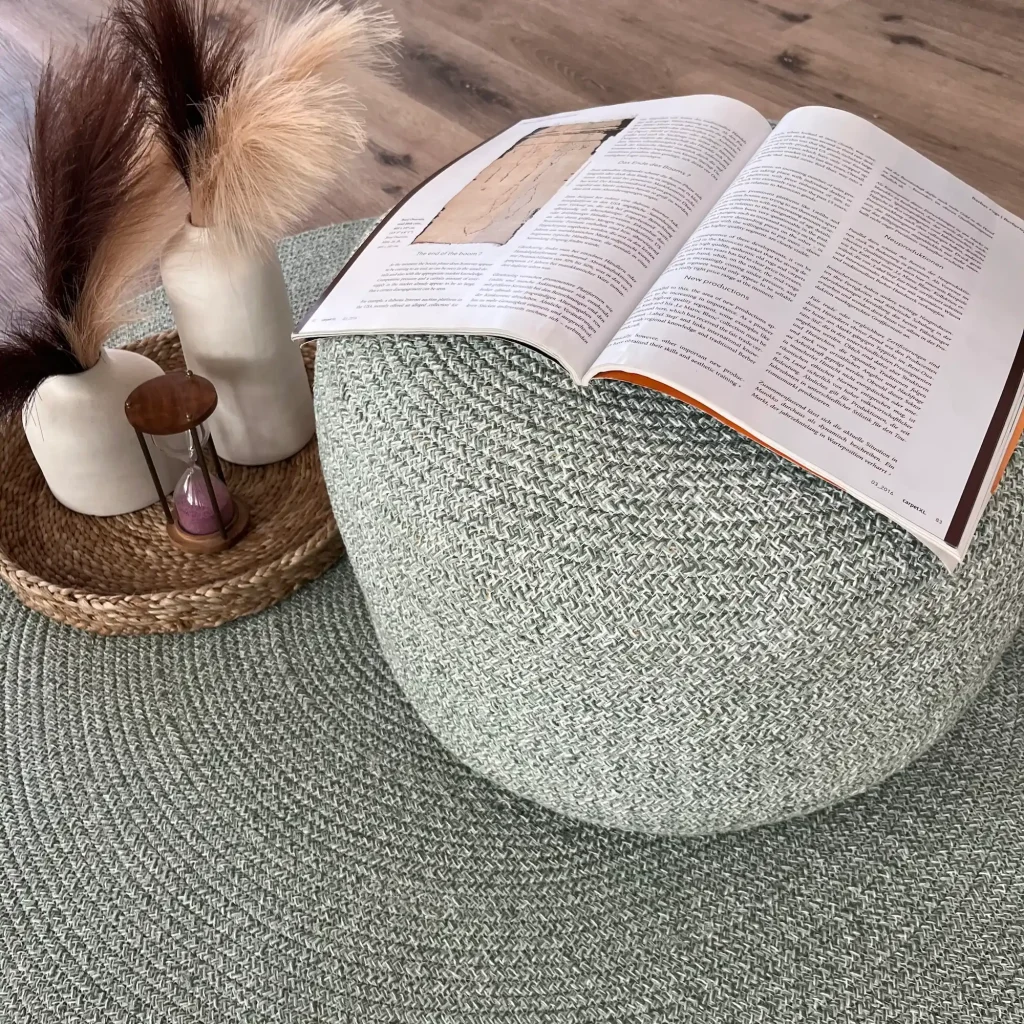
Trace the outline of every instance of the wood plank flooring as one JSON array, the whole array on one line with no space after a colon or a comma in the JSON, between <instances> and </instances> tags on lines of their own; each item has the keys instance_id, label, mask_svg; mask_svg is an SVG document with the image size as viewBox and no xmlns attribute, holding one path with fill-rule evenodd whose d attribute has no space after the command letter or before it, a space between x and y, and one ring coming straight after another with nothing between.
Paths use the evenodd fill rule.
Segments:
<instances>
[{"instance_id":1,"label":"wood plank flooring","mask_svg":"<svg viewBox=\"0 0 1024 1024\"><path fill-rule=\"evenodd\" d=\"M385 0L404 29L404 49L391 82L367 84L364 95L371 142L309 225L381 213L423 177L478 142L524 116L632 99L700 92L724 93L749 102L771 117L805 103L839 106L871 119L1019 214L1024 215L1024 70L1024 5L1017 0L620 0ZM78 39L105 7L105 0L0 0L0 317L32 298L20 241L24 212L24 131L35 76L48 45ZM244 0L258 15L271 1Z\"/></svg>"}]
</instances>

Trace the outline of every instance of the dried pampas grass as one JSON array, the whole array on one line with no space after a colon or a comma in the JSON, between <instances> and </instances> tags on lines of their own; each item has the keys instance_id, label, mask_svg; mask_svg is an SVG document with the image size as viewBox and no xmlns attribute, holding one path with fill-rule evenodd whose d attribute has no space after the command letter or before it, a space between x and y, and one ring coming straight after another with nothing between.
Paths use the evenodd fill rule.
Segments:
<instances>
[{"instance_id":1,"label":"dried pampas grass","mask_svg":"<svg viewBox=\"0 0 1024 1024\"><path fill-rule=\"evenodd\" d=\"M47 311L18 314L0 337L0 422L18 414L40 385L48 377L82 372L85 368L71 349L57 321Z\"/></svg>"},{"instance_id":2,"label":"dried pampas grass","mask_svg":"<svg viewBox=\"0 0 1024 1024\"><path fill-rule=\"evenodd\" d=\"M399 37L393 16L373 6L346 10L332 2L320 2L294 18L276 7L258 29L222 11L220 36L213 31L214 0L120 0L114 14L125 49L139 64L155 130L190 189L192 223L209 228L212 242L232 251L260 252L297 226L343 171L349 158L366 142L359 106L349 77L355 69L381 71L390 63L390 49Z\"/></svg>"},{"instance_id":3,"label":"dried pampas grass","mask_svg":"<svg viewBox=\"0 0 1024 1024\"><path fill-rule=\"evenodd\" d=\"M187 205L185 192L158 150L148 145L148 124L132 65L123 59L108 29L94 30L86 45L46 62L36 92L35 116L29 139L32 218L29 255L40 294L40 308L17 316L0 339L0 417L15 414L47 376L85 371L96 364L108 333L129 318L123 296L128 285L156 256L180 224Z\"/></svg>"},{"instance_id":4,"label":"dried pampas grass","mask_svg":"<svg viewBox=\"0 0 1024 1024\"><path fill-rule=\"evenodd\" d=\"M89 365L94 364L105 341L114 330L132 320L135 315L125 296L144 270L153 264L188 215L189 204L188 193L180 176L163 149L143 132L135 163L117 202L110 229L98 242L75 315L71 322L73 338Z\"/></svg>"},{"instance_id":5,"label":"dried pampas grass","mask_svg":"<svg viewBox=\"0 0 1024 1024\"><path fill-rule=\"evenodd\" d=\"M224 96L241 67L249 25L236 10L229 15L219 10L214 0L119 0L112 13L126 58L136 65L156 132L186 184L191 184L191 147L207 128L207 118L215 101Z\"/></svg>"},{"instance_id":6,"label":"dried pampas grass","mask_svg":"<svg viewBox=\"0 0 1024 1024\"><path fill-rule=\"evenodd\" d=\"M193 222L211 227L222 244L243 251L259 251L294 229L334 183L349 159L366 144L361 111L349 78L355 69L381 71L390 64L392 46L398 41L398 31L391 14L369 6L346 11L329 2L319 4L292 21L276 10L251 42L244 62L223 98L212 106L206 131L195 138L190 156Z\"/></svg>"}]
</instances>

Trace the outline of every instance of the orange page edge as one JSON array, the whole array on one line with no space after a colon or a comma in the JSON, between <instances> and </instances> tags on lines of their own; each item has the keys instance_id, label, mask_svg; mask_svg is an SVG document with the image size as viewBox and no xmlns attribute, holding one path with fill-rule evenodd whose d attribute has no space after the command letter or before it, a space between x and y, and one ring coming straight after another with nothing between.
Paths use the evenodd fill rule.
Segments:
<instances>
[{"instance_id":1,"label":"orange page edge","mask_svg":"<svg viewBox=\"0 0 1024 1024\"><path fill-rule=\"evenodd\" d=\"M784 459L796 465L815 476L835 486L840 486L775 448L711 408L688 395L659 381L640 374L624 371L607 371L596 374L594 379L602 378L613 379L635 384L663 393L682 401L708 414L741 435L751 440ZM1022 415L1022 421L1018 429L1024 429L1024 415Z\"/></svg>"},{"instance_id":2,"label":"orange page edge","mask_svg":"<svg viewBox=\"0 0 1024 1024\"><path fill-rule=\"evenodd\" d=\"M1002 459L990 492L994 494L1000 483L1010 460L1020 441L1022 434L1024 434L1024 411L1023 409Z\"/></svg>"},{"instance_id":3,"label":"orange page edge","mask_svg":"<svg viewBox=\"0 0 1024 1024\"><path fill-rule=\"evenodd\" d=\"M719 413L688 395L659 381L640 374L623 371L607 371L595 375L595 379L600 378L614 379L643 386L668 395L684 402L710 415L743 436L821 479L825 479L808 467L768 444ZM991 488L991 493L995 493L1001 481L1010 460L1024 433L1024 411L1023 409L1002 459ZM837 487L831 480L825 480Z\"/></svg>"}]
</instances>

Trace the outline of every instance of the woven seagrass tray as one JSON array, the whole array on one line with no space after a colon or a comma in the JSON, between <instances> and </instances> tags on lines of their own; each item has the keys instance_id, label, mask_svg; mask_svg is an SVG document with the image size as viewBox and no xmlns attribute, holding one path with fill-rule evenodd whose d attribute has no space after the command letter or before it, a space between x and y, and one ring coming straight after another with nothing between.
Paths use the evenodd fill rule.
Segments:
<instances>
[{"instance_id":1,"label":"woven seagrass tray","mask_svg":"<svg viewBox=\"0 0 1024 1024\"><path fill-rule=\"evenodd\" d=\"M315 439L292 458L266 467L246 467L223 463L229 488L244 500L250 509L251 529L236 546L218 554L197 556L177 550L167 539L160 504L132 514L105 518L84 516L68 510L52 497L32 456L19 419L0 429L0 575L27 606L60 622L101 635L187 632L214 626L265 609L324 572L344 551L326 492ZM126 346L150 356L166 370L181 369L184 365L176 333L167 331ZM312 377L315 348L305 347L307 370Z\"/></svg>"}]
</instances>

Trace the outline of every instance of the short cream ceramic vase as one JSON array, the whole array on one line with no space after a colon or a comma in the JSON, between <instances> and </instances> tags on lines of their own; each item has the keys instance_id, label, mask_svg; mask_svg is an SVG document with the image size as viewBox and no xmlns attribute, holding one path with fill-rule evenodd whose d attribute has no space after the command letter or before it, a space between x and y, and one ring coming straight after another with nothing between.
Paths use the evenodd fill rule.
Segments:
<instances>
[{"instance_id":1,"label":"short cream ceramic vase","mask_svg":"<svg viewBox=\"0 0 1024 1024\"><path fill-rule=\"evenodd\" d=\"M133 512L153 504L158 498L135 431L127 421L124 408L127 397L136 386L163 373L162 369L150 358L124 349L103 349L96 365L82 372L46 378L23 409L22 420L28 442L48 486L56 499L71 510L93 516L109 516ZM174 487L177 471L172 459L150 446L151 453L166 493Z\"/></svg>"},{"instance_id":2,"label":"short cream ceramic vase","mask_svg":"<svg viewBox=\"0 0 1024 1024\"><path fill-rule=\"evenodd\" d=\"M285 459L302 449L316 433L312 394L299 345L291 339L292 317L284 279L276 254L242 255L226 253L211 243L210 230L187 223L166 248L161 259L162 278L188 368L213 382L218 394L218 407L208 422L219 453L229 461L244 465L261 465Z\"/></svg>"}]
</instances>

